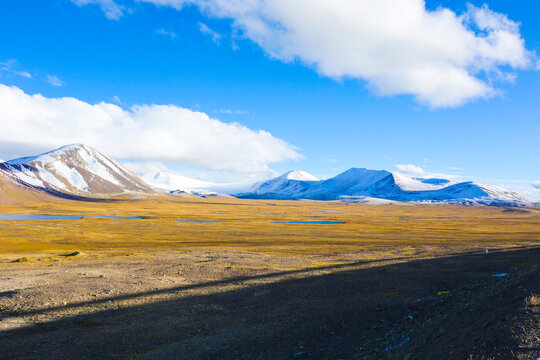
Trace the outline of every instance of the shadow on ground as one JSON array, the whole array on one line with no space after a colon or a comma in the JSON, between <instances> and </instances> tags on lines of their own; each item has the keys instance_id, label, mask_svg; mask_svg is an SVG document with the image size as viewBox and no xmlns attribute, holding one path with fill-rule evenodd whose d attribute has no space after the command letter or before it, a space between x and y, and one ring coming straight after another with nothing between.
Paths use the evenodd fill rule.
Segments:
<instances>
[{"instance_id":1,"label":"shadow on ground","mask_svg":"<svg viewBox=\"0 0 540 360\"><path fill-rule=\"evenodd\" d=\"M523 310L525 297L540 290L538 263L540 247L505 251L461 255L369 267L362 263L324 267L293 272L237 278L103 300L109 302L130 299L131 305L63 319L0 333L0 358L9 359L292 359L298 358L325 359L511 359L529 359L540 356L538 344L521 345L519 325L538 326L538 318ZM142 298L156 295L168 295L166 299L148 303ZM3 314L14 316L38 316L45 311L35 311L31 313ZM70 306L99 306L98 302ZM509 273L501 278L491 275Z\"/></svg>"}]
</instances>

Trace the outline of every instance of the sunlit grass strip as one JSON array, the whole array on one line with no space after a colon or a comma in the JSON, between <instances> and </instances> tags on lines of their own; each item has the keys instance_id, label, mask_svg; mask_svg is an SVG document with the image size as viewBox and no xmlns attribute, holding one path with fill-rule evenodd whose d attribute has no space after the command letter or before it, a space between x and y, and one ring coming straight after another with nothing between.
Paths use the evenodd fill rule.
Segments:
<instances>
[{"instance_id":1,"label":"sunlit grass strip","mask_svg":"<svg viewBox=\"0 0 540 360\"><path fill-rule=\"evenodd\" d=\"M403 254L414 255L416 246L458 247L498 246L519 244L540 245L540 212L524 213L504 213L501 208L452 206L372 206L310 201L273 201L222 199L216 200L195 199L183 200L173 197L142 201L128 201L112 203L62 202L32 204L21 206L0 206L0 214L45 214L117 216L139 216L143 219L113 219L94 217L65 221L0 221L0 256L15 259L31 254L42 257L53 257L65 251L83 251L88 254L157 253L167 251L182 251L212 249L246 250L274 254L331 254L353 252L376 248L391 248ZM334 221L343 223L330 225L304 224L290 224L286 221ZM219 223L175 223L176 220L224 221Z\"/></svg>"}]
</instances>

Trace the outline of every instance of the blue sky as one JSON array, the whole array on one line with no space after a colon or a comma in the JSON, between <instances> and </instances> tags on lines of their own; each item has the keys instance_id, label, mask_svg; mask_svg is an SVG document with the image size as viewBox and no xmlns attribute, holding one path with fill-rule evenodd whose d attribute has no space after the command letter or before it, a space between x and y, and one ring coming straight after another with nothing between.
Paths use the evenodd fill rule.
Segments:
<instances>
[{"instance_id":1,"label":"blue sky","mask_svg":"<svg viewBox=\"0 0 540 360\"><path fill-rule=\"evenodd\" d=\"M266 166L278 172L301 168L321 178L333 176L351 167L362 167L393 170L396 164L414 164L427 173L448 174L513 188L535 197L534 183L540 180L540 79L535 52L540 54L540 8L535 1L487 1L490 10L520 24L517 36L524 41L530 63L523 65L506 53L493 60L489 66L490 75L480 73L472 75L496 91L488 96L486 92L460 97L459 93L451 99L418 87L411 88L403 76L367 72L359 65L343 65L314 44L309 48L296 49L293 44L310 42L309 31L304 37L290 38L277 33L259 34L245 24L237 9L223 9L217 0L215 6L182 4L180 0L166 0L156 7L155 1L69 0L39 1L6 1L0 14L0 84L18 87L25 95L41 94L46 98L72 97L89 104L112 103L129 112L134 105L169 104L203 113L226 124L235 122L252 130L264 130L286 145L270 142L269 149L284 146L280 153L254 160L254 173L267 171ZM127 150L118 154L125 160L160 162L175 170L198 176L233 178L228 173L250 174L250 170L234 165L221 167L181 154L169 157L157 152L154 157L132 156ZM45 129L39 138L5 139L0 149L0 158L18 156L47 146L65 138ZM426 12L444 8L458 15L468 12L466 1L426 1ZM210 150L200 149L208 156L221 149L217 145ZM509 23L501 22L498 29L510 29ZM327 31L339 36L342 27ZM479 10L484 2L470 1ZM217 141L202 135L200 142ZM237 148L237 152L251 152L252 148ZM455 89L443 87L445 95ZM344 57L350 55L344 42ZM121 141L136 143L136 138ZM466 67L480 66L479 61ZM396 63L397 73L403 63ZM260 18L272 17L265 12Z\"/></svg>"}]
</instances>

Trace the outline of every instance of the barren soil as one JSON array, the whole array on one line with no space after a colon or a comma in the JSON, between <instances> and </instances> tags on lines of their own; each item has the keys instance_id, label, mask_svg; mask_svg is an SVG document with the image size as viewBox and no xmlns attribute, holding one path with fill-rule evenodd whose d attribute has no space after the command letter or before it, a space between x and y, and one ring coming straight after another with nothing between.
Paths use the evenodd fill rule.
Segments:
<instances>
[{"instance_id":1,"label":"barren soil","mask_svg":"<svg viewBox=\"0 0 540 360\"><path fill-rule=\"evenodd\" d=\"M381 253L380 260L365 260L377 254L358 254L332 258L272 256L251 253L223 251L200 251L151 257L129 257L94 260L74 260L49 264L2 264L1 269L0 309L1 313L0 357L7 359L276 359L303 358L326 359L466 359L470 358L519 359L534 359L540 355L538 307L525 305L526 296L540 293L537 262L540 255L539 247L459 254L438 255L432 258L393 258ZM321 260L337 264L317 266ZM491 275L509 273L501 278Z\"/></svg>"}]
</instances>

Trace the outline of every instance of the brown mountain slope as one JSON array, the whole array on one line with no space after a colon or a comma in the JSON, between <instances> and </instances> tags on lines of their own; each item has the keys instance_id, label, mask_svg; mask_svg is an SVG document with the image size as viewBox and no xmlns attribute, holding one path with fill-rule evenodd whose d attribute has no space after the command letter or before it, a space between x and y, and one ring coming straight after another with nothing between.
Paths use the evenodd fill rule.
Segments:
<instances>
[{"instance_id":1,"label":"brown mountain slope","mask_svg":"<svg viewBox=\"0 0 540 360\"><path fill-rule=\"evenodd\" d=\"M61 199L46 192L38 190L22 185L14 183L0 176L0 204L16 205L35 202L56 201L62 200Z\"/></svg>"}]
</instances>

